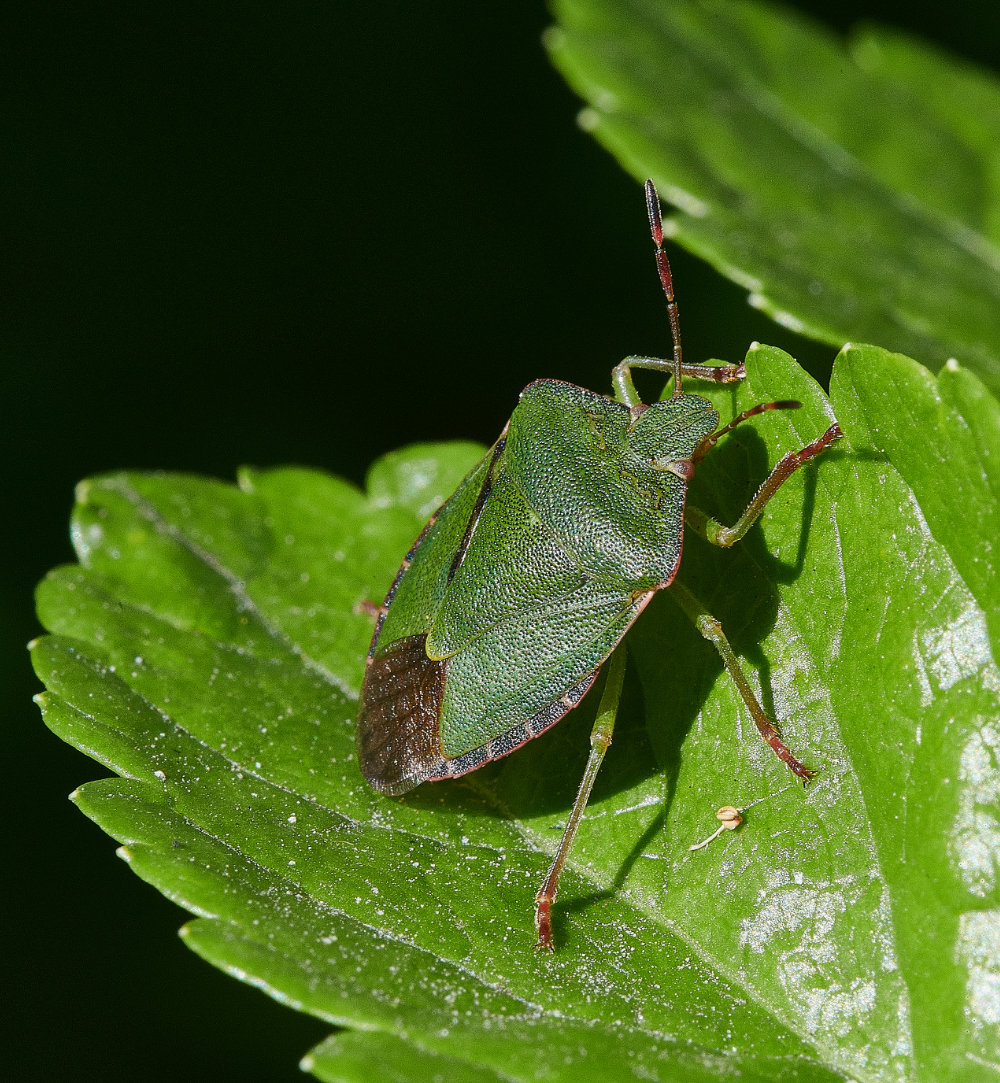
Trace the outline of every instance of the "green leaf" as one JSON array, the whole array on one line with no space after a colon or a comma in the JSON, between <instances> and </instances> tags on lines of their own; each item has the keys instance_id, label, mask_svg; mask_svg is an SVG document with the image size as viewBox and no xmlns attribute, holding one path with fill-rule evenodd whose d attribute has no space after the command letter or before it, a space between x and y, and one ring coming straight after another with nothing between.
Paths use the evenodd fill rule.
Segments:
<instances>
[{"instance_id":1,"label":"green leaf","mask_svg":"<svg viewBox=\"0 0 1000 1083\"><path fill-rule=\"evenodd\" d=\"M387 1033L344 1032L330 1037L304 1058L300 1065L327 1083L371 1083L373 1070L377 1070L379 1083L409 1083L413 1081L438 1080L449 1083L502 1083L503 1077L491 1070L449 1057L416 1049L412 1044Z\"/></svg>"},{"instance_id":2,"label":"green leaf","mask_svg":"<svg viewBox=\"0 0 1000 1083\"><path fill-rule=\"evenodd\" d=\"M473 445L420 446L390 455L372 468L367 493L311 470L245 472L240 488L190 477L113 474L81 484L72 529L81 565L54 570L39 589L39 614L54 634L33 646L47 725L121 776L81 786L73 799L123 846L120 852L138 874L197 916L183 931L188 946L227 972L341 1028L303 1062L319 1079L492 1080L834 1081L977 1081L999 1064L1000 675L996 669L998 600L993 551L1000 496L1000 407L968 371L952 365L936 379L908 359L866 346L845 348L835 366L831 401L781 350L754 346L742 386L709 390L726 418L757 402L797 396L804 409L767 414L737 429L698 467L691 500L731 523L775 461L840 420L847 437L785 486L744 541L727 553L689 539L681 575L721 619L792 749L820 774L805 791L761 742L714 654L663 593L634 627L620 720L555 905L556 955L533 952L533 902L581 774L600 689L541 739L465 778L385 799L367 788L354 763L353 713L372 621L359 602L381 598L426 515L483 452ZM744 807L745 824L698 851L723 803Z\"/></svg>"},{"instance_id":3,"label":"green leaf","mask_svg":"<svg viewBox=\"0 0 1000 1083\"><path fill-rule=\"evenodd\" d=\"M817 25L778 7L748 0L557 0L558 25L546 37L554 62L588 104L580 120L640 181L652 176L663 198L679 209L668 225L677 240L750 291L750 301L786 327L839 346L852 335L906 352L937 369L951 356L973 369L996 392L1000 385L1000 182L996 149L1000 135L1000 85L995 78L892 31L862 29L846 44Z\"/></svg>"}]
</instances>

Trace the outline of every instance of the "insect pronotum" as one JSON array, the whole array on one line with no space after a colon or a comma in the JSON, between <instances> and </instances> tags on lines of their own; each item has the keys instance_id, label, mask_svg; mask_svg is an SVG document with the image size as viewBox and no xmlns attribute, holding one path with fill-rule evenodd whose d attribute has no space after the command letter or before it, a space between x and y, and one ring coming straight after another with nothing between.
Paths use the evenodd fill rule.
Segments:
<instances>
[{"instance_id":1,"label":"insect pronotum","mask_svg":"<svg viewBox=\"0 0 1000 1083\"><path fill-rule=\"evenodd\" d=\"M735 525L726 527L684 500L696 466L726 433L760 412L799 407L793 400L759 404L719 428L719 414L705 398L681 392L684 377L729 383L744 379L744 365L697 366L683 362L677 309L655 187L646 181L646 202L660 280L666 298L673 345L673 359L629 356L612 370L613 399L565 382L542 379L528 385L498 441L430 520L411 548L376 616L358 713L357 744L360 768L376 792L402 794L423 782L457 777L511 752L547 729L579 703L610 656L609 670L592 735L587 767L554 859L536 899L537 948L552 949L551 911L560 876L613 731L626 666L623 636L656 591L666 588L719 653L764 740L799 778L807 782L814 773L793 755L760 705L717 619L677 580L684 524L716 546L729 547L743 537L785 480L842 435L836 423L814 442L781 458ZM633 368L672 374L672 396L649 405L642 403L632 381Z\"/></svg>"}]
</instances>

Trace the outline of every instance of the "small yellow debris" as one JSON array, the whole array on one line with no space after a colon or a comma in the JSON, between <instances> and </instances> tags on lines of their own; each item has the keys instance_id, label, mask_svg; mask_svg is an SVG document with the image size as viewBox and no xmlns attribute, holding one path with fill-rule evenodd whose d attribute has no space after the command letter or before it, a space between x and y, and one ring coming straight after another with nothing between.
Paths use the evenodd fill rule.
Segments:
<instances>
[{"instance_id":1,"label":"small yellow debris","mask_svg":"<svg viewBox=\"0 0 1000 1083\"><path fill-rule=\"evenodd\" d=\"M694 851L705 847L711 842L722 834L726 830L735 830L744 821L740 814L743 810L728 805L721 807L715 815L720 822L720 827L710 836L701 842L689 847L689 851Z\"/></svg>"}]
</instances>

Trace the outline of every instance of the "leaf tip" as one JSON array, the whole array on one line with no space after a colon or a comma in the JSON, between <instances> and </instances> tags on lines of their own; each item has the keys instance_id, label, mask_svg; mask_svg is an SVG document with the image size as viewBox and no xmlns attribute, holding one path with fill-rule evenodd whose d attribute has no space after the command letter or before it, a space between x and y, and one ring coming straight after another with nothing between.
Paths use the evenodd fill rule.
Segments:
<instances>
[{"instance_id":1,"label":"leaf tip","mask_svg":"<svg viewBox=\"0 0 1000 1083\"><path fill-rule=\"evenodd\" d=\"M240 466L237 471L237 484L239 489L245 493L250 494L255 491L255 480L256 472L252 467L246 466Z\"/></svg>"},{"instance_id":2,"label":"leaf tip","mask_svg":"<svg viewBox=\"0 0 1000 1083\"><path fill-rule=\"evenodd\" d=\"M578 127L585 132L590 133L596 130L600 123L600 116L599 111L588 106L581 109L576 116L576 122Z\"/></svg>"},{"instance_id":3,"label":"leaf tip","mask_svg":"<svg viewBox=\"0 0 1000 1083\"><path fill-rule=\"evenodd\" d=\"M566 33L561 27L553 25L542 31L541 38L541 42L546 49L551 52L557 51L564 46L566 39Z\"/></svg>"},{"instance_id":4,"label":"leaf tip","mask_svg":"<svg viewBox=\"0 0 1000 1083\"><path fill-rule=\"evenodd\" d=\"M124 861L130 863L132 859L131 851L125 846L119 846L116 851L116 855Z\"/></svg>"},{"instance_id":5,"label":"leaf tip","mask_svg":"<svg viewBox=\"0 0 1000 1083\"><path fill-rule=\"evenodd\" d=\"M798 333L802 333L805 329L805 323L793 314L783 310L775 310L771 315L775 322L789 330Z\"/></svg>"},{"instance_id":6,"label":"leaf tip","mask_svg":"<svg viewBox=\"0 0 1000 1083\"><path fill-rule=\"evenodd\" d=\"M710 208L708 204L692 193L676 185L668 183L662 176L656 185L662 199L689 216L698 219L705 218L709 213ZM612 106L616 106L617 102L613 97L609 100L598 97L596 103L603 112L613 112ZM665 235L672 236L678 232L678 226L674 223L672 232L668 233L665 227Z\"/></svg>"},{"instance_id":7,"label":"leaf tip","mask_svg":"<svg viewBox=\"0 0 1000 1083\"><path fill-rule=\"evenodd\" d=\"M944 368L951 372L956 372L960 371L960 365L956 358L953 357L946 360Z\"/></svg>"}]
</instances>

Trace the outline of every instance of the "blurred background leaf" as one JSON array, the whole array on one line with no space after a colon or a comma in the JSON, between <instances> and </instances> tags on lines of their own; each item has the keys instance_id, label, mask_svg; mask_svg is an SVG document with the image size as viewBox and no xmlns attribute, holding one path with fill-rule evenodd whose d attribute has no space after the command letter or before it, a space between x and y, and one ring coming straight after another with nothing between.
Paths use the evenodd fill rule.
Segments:
<instances>
[{"instance_id":1,"label":"blurred background leaf","mask_svg":"<svg viewBox=\"0 0 1000 1083\"><path fill-rule=\"evenodd\" d=\"M360 482L369 464L386 451L419 439L494 440L523 385L543 373L606 389L610 366L627 352L663 353L669 342L638 187L573 120L581 105L546 59L539 37L553 17L538 0L484 6L383 4L346 10L323 3L153 3L129 7L103 0L82 7L62 0L14 0L0 14L5 106L1 114L5 201L0 300L0 439L8 471L0 618L9 878L19 889L4 895L6 927L19 929L3 959L12 996L5 1065L14 1079L133 1077L141 1036L143 1077L152 1080L296 1080L295 1059L329 1027L281 1006L199 962L176 939L184 912L130 875L103 834L70 807L65 794L102 771L39 725L24 644L38 633L32 588L51 566L73 558L65 528L77 479L123 466L197 471L232 480L239 464L308 463ZM825 382L834 352L786 331L746 305L746 291L671 244L689 357L740 357L753 338L785 347ZM802 0L794 5L843 35L858 20L880 20L923 35L970 61L997 68L1000 51L992 2L957 0L946 11L894 0Z\"/></svg>"},{"instance_id":2,"label":"blurred background leaf","mask_svg":"<svg viewBox=\"0 0 1000 1083\"><path fill-rule=\"evenodd\" d=\"M898 350L937 368L954 356L1000 390L1000 80L896 32L862 28L847 41L784 7L755 0L556 0L559 25L546 36L554 61L590 104L579 119L639 181L651 176L665 198L679 209L669 223L674 238L750 291L750 301L785 326L838 346L853 338Z\"/></svg>"}]
</instances>

